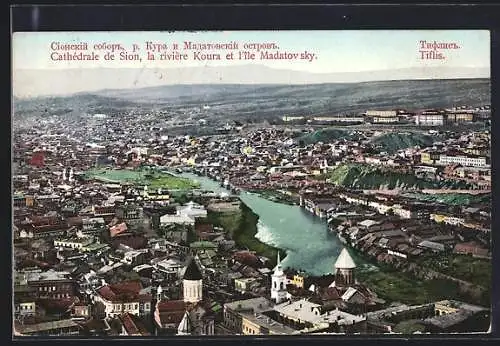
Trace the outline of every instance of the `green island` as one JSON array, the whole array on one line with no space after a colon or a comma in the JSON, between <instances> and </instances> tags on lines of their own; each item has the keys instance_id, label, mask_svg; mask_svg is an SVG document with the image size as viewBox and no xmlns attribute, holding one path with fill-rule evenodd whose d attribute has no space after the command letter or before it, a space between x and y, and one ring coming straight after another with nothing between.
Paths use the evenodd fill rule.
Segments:
<instances>
[{"instance_id":1,"label":"green island","mask_svg":"<svg viewBox=\"0 0 500 346\"><path fill-rule=\"evenodd\" d=\"M276 264L276 259L279 250L283 259L285 252L264 243L255 237L258 231L257 227L259 217L247 206L243 203L241 203L239 211L233 212L214 212L208 211L207 220L217 226L221 227L230 234L231 238L235 241L238 247L247 249L254 252L258 255L265 257L269 259L273 268Z\"/></svg>"},{"instance_id":2,"label":"green island","mask_svg":"<svg viewBox=\"0 0 500 346\"><path fill-rule=\"evenodd\" d=\"M83 179L89 180L94 179L110 183L130 183L140 185L146 185L151 188L162 188L169 189L188 190L199 187L199 184L190 179L173 176L172 174L162 172L155 169L142 167L135 169L118 169L96 168L86 171Z\"/></svg>"}]
</instances>

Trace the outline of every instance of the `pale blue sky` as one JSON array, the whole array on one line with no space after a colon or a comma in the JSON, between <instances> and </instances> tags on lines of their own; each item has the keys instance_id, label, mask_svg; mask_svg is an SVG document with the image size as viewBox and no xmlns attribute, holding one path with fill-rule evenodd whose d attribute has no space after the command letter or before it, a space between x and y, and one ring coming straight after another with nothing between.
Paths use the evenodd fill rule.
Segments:
<instances>
[{"instance_id":1,"label":"pale blue sky","mask_svg":"<svg viewBox=\"0 0 500 346\"><path fill-rule=\"evenodd\" d=\"M13 65L15 69L39 69L93 67L144 67L144 63L134 62L127 63L118 61L92 63L88 62L56 63L50 60L50 42L75 43L87 40L91 46L95 43L121 43L130 48L134 42L143 47L145 41L163 42L167 43L188 41L201 42L225 42L234 40L240 43L249 42L276 42L282 51L299 52L306 51L316 53L319 58L311 62L299 62L281 61L277 62L257 61L255 63L273 67L321 73L334 72L349 72L394 69L400 68L430 66L465 67L490 67L490 35L488 31L457 30L438 31L440 30L382 31L295 31L199 32L73 32L17 33L13 35ZM446 42L456 42L463 48L442 53L446 55L446 60L420 60L419 55L419 40ZM225 61L199 62L191 61L182 63L161 61L154 63L148 62L148 67L160 67L165 68L187 66L223 66L229 64L248 64L248 61Z\"/></svg>"}]
</instances>

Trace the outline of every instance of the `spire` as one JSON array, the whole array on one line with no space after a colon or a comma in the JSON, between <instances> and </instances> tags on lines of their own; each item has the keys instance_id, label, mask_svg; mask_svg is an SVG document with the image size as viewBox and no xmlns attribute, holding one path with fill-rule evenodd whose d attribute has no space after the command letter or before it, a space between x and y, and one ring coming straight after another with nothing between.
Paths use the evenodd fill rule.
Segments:
<instances>
[{"instance_id":1,"label":"spire","mask_svg":"<svg viewBox=\"0 0 500 346\"><path fill-rule=\"evenodd\" d=\"M278 250L277 259L277 264L274 270L273 276L280 276L284 275L284 273L282 269L280 255L279 251Z\"/></svg>"},{"instance_id":2,"label":"spire","mask_svg":"<svg viewBox=\"0 0 500 346\"><path fill-rule=\"evenodd\" d=\"M188 312L186 311L183 318L178 327L177 335L190 335L191 333L192 325Z\"/></svg>"}]
</instances>

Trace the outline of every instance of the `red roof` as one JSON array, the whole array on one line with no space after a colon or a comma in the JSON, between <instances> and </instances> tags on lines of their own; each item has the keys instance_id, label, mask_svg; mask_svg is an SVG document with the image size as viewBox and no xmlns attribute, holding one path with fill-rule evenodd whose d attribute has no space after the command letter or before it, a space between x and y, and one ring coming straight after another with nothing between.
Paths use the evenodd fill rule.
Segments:
<instances>
[{"instance_id":1,"label":"red roof","mask_svg":"<svg viewBox=\"0 0 500 346\"><path fill-rule=\"evenodd\" d=\"M214 231L213 226L212 224L196 224L195 227L196 232L199 233L211 233Z\"/></svg>"},{"instance_id":2,"label":"red roof","mask_svg":"<svg viewBox=\"0 0 500 346\"><path fill-rule=\"evenodd\" d=\"M186 303L182 300L172 300L170 301L162 301L158 303L157 308L160 313L164 312L181 311L184 313L186 309Z\"/></svg>"},{"instance_id":3,"label":"red roof","mask_svg":"<svg viewBox=\"0 0 500 346\"><path fill-rule=\"evenodd\" d=\"M240 252L236 252L233 256L233 258L242 263L248 265L252 266L256 266L260 264L260 261L258 257L254 254L250 252L246 251L238 251Z\"/></svg>"},{"instance_id":4,"label":"red roof","mask_svg":"<svg viewBox=\"0 0 500 346\"><path fill-rule=\"evenodd\" d=\"M160 312L159 316L162 325L169 324L173 324L178 325L182 320L184 316L185 312L186 311L168 311L166 312Z\"/></svg>"},{"instance_id":5,"label":"red roof","mask_svg":"<svg viewBox=\"0 0 500 346\"><path fill-rule=\"evenodd\" d=\"M75 301L76 300L69 298L71 299L39 299L36 303L43 308L49 313L62 313L66 312L74 305Z\"/></svg>"},{"instance_id":6,"label":"red roof","mask_svg":"<svg viewBox=\"0 0 500 346\"><path fill-rule=\"evenodd\" d=\"M125 313L120 316L120 320L121 320L123 325L125 329L129 335L134 335L139 334L139 330L132 319L129 313Z\"/></svg>"},{"instance_id":7,"label":"red roof","mask_svg":"<svg viewBox=\"0 0 500 346\"><path fill-rule=\"evenodd\" d=\"M143 289L142 285L140 281L124 281L126 282L121 282L116 284L110 285L110 288L116 293L121 293L132 292L137 294Z\"/></svg>"},{"instance_id":8,"label":"red roof","mask_svg":"<svg viewBox=\"0 0 500 346\"><path fill-rule=\"evenodd\" d=\"M142 284L138 281L130 281L126 282L122 282L117 284L104 286L98 289L98 294L103 298L109 301L134 302L139 301L139 293L142 289Z\"/></svg>"},{"instance_id":9,"label":"red roof","mask_svg":"<svg viewBox=\"0 0 500 346\"><path fill-rule=\"evenodd\" d=\"M124 223L120 223L122 224L119 224L110 228L110 233L111 237L114 237L118 235L127 231L128 229L127 225Z\"/></svg>"},{"instance_id":10,"label":"red roof","mask_svg":"<svg viewBox=\"0 0 500 346\"><path fill-rule=\"evenodd\" d=\"M142 294L138 295L138 301L142 303L151 302L152 300L152 295L150 294Z\"/></svg>"},{"instance_id":11,"label":"red roof","mask_svg":"<svg viewBox=\"0 0 500 346\"><path fill-rule=\"evenodd\" d=\"M473 242L469 242L471 243L460 243L455 245L454 251L460 253L467 253L485 256L488 255L488 249L480 247L479 245Z\"/></svg>"}]
</instances>

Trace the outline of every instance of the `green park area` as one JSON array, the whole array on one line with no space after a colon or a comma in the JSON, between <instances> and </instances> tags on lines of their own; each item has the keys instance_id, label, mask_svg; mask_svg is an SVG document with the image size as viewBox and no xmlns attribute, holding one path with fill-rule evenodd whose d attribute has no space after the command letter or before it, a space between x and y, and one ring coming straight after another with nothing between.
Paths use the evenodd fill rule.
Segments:
<instances>
[{"instance_id":1,"label":"green park area","mask_svg":"<svg viewBox=\"0 0 500 346\"><path fill-rule=\"evenodd\" d=\"M468 281L484 287L484 292L464 293L457 282L445 279L420 279L389 266L382 266L377 270L369 270L357 269L357 278L375 292L381 298L389 302L399 302L407 304L423 304L446 299L453 299L489 307L490 301L491 262L481 259L475 259L470 256L456 255L443 256L442 258L434 258L430 257L422 260L420 266L438 271L444 274Z\"/></svg>"},{"instance_id":2,"label":"green park area","mask_svg":"<svg viewBox=\"0 0 500 346\"><path fill-rule=\"evenodd\" d=\"M462 280L476 284L485 288L490 286L492 279L492 263L490 259L475 258L470 255L450 254L443 254L438 256L432 256L422 257L418 262L421 267L425 267L456 278Z\"/></svg>"},{"instance_id":3,"label":"green park area","mask_svg":"<svg viewBox=\"0 0 500 346\"><path fill-rule=\"evenodd\" d=\"M177 177L171 174L148 168L130 169L103 169L101 168L88 170L85 174L85 178L89 180L94 179L109 183L129 183L139 185L146 185L151 188L159 188L185 190L193 189L198 187L198 184L189 179Z\"/></svg>"},{"instance_id":4,"label":"green park area","mask_svg":"<svg viewBox=\"0 0 500 346\"><path fill-rule=\"evenodd\" d=\"M368 272L358 271L357 276L360 281L372 290L381 298L389 302L398 302L412 305L416 305L428 303L445 299L462 299L458 291L458 286L452 282L444 280L419 280L399 272L393 271L380 270L378 271L372 271Z\"/></svg>"}]
</instances>

